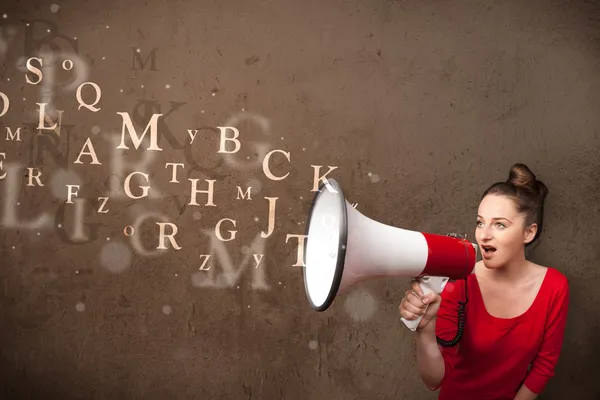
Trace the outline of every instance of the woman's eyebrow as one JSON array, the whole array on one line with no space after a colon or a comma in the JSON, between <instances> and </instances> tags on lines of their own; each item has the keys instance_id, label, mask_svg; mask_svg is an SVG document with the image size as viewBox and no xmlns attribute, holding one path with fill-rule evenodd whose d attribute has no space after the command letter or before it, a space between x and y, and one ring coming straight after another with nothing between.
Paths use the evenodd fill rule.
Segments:
<instances>
[{"instance_id":1,"label":"woman's eyebrow","mask_svg":"<svg viewBox=\"0 0 600 400\"><path fill-rule=\"evenodd\" d=\"M498 220L505 220L509 222L511 222L510 220L504 217L495 217L491 219L493 220L491 221ZM479 218L485 219L479 215L476 216Z\"/></svg>"}]
</instances>

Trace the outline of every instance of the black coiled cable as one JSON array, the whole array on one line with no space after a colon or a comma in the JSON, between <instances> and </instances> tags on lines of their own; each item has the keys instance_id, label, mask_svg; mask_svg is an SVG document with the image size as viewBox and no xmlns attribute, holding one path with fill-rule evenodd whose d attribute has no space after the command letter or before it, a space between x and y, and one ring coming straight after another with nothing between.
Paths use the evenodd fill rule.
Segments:
<instances>
[{"instance_id":1,"label":"black coiled cable","mask_svg":"<svg viewBox=\"0 0 600 400\"><path fill-rule=\"evenodd\" d=\"M467 281L465 278L465 301L459 301L458 310L457 333L455 337L451 340L447 341L440 338L436 335L437 343L444 347L452 347L457 345L461 340L463 336L466 317L465 308L468 301L467 286Z\"/></svg>"},{"instance_id":2,"label":"black coiled cable","mask_svg":"<svg viewBox=\"0 0 600 400\"><path fill-rule=\"evenodd\" d=\"M468 302L468 297L467 282L468 278L464 278L465 283L464 287L465 289L465 301L459 301L458 310L457 333L455 337L451 340L447 341L440 338L436 335L436 339L438 344L442 346L447 348L455 346L460 342L463 336L466 318L466 313L465 309ZM468 249L465 245L466 259L468 263ZM458 237L456 235L450 234L448 236Z\"/></svg>"}]
</instances>

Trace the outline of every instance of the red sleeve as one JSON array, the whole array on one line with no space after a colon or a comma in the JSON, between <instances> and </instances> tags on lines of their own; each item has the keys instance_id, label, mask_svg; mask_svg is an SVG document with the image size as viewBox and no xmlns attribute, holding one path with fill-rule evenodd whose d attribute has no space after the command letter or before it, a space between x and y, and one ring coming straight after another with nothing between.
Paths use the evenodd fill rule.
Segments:
<instances>
[{"instance_id":1,"label":"red sleeve","mask_svg":"<svg viewBox=\"0 0 600 400\"><path fill-rule=\"evenodd\" d=\"M459 301L464 298L464 281L461 280L453 282L448 282L440 295L442 299L440 305L436 320L436 334L440 339L449 341L455 338L457 331ZM458 346L448 348L438 345L443 356L445 369L444 376L440 382L433 390L439 389L444 383L455 365L454 361Z\"/></svg>"},{"instance_id":2,"label":"red sleeve","mask_svg":"<svg viewBox=\"0 0 600 400\"><path fill-rule=\"evenodd\" d=\"M561 288L551 300L545 327L543 342L531 365L531 369L526 378L524 384L528 389L537 394L541 393L549 380L554 374L555 368L561 351L566 324L569 302L569 286L566 277Z\"/></svg>"}]
</instances>

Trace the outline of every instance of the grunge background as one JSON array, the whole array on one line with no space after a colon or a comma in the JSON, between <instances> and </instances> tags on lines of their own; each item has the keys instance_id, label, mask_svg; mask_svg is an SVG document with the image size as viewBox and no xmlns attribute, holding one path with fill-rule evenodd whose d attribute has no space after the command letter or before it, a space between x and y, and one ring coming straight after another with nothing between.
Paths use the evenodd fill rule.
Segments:
<instances>
[{"instance_id":1,"label":"grunge background","mask_svg":"<svg viewBox=\"0 0 600 400\"><path fill-rule=\"evenodd\" d=\"M409 282L406 278L365 282L337 300L326 313L312 312L305 297L301 267L296 267L298 240L286 235L302 235L313 194L314 164L339 181L348 200L366 216L397 227L440 234L458 231L474 242L475 216L481 192L492 183L507 178L511 164L524 161L549 188L543 237L530 256L536 262L557 268L570 279L572 298L563 354L542 399L594 399L600 396L595 378L600 372L598 270L598 206L600 94L600 3L592 1L324 1L117 1L87 2L70 0L57 3L41 1L2 2L0 88L10 99L10 109L0 119L0 153L5 153L3 172L19 162L23 178L0 180L0 278L0 391L2 398L87 399L435 399L420 381L415 366L413 336L400 321L397 307ZM124 122L116 112L129 112L140 134L154 112L164 114L158 129L162 153L139 150L115 151ZM131 170L148 172L152 197L133 200L115 191ZM54 60L55 70L45 69L43 82L35 86L25 81L25 61L43 52ZM62 113L61 132L37 131L38 105L43 100ZM89 80L103 90L98 113L78 106L76 86ZM231 159L219 153L218 126L237 126L241 148ZM205 206L206 194L198 194L200 206L190 206L190 179L215 180L214 207ZM156 251L159 221L177 224L179 250ZM276 182L263 175L261 154L268 148L290 152L290 162L280 153L272 157L272 173L286 178ZM268 201L264 197L278 197L274 234L262 241L258 234L267 229ZM237 221L223 223L224 236L237 229L236 239L215 244L208 235L222 217ZM74 163L89 137L102 165L91 165L89 155ZM79 184L80 205L65 204L67 184ZM27 167L39 168L44 186L28 186ZM186 164L177 183L172 183L168 161ZM99 196L110 196L107 214L97 213ZM6 128L22 127L21 141L9 140ZM203 254L215 259L210 271L200 271ZM238 198L237 187L252 188L252 199ZM134 178L131 190L138 196L145 181ZM122 229L138 221L135 236L125 236ZM69 72L60 67L66 58L77 61ZM22 225L45 215L45 226ZM95 92L87 86L83 97L92 102ZM187 129L199 129L192 144ZM265 254L256 268L253 253ZM75 231L83 217L86 229Z\"/></svg>"}]
</instances>

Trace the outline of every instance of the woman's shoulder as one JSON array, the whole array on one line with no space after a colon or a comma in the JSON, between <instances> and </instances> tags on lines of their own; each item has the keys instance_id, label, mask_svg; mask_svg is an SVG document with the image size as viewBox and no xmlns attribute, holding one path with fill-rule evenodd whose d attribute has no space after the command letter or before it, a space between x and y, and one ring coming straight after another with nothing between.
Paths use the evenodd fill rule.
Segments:
<instances>
[{"instance_id":1,"label":"woman's shoulder","mask_svg":"<svg viewBox=\"0 0 600 400\"><path fill-rule=\"evenodd\" d=\"M565 319L568 311L570 301L569 280L562 272L555 268L547 266L543 284L543 290L540 291L541 302L540 303L545 305L548 315L556 316L557 317L561 316L561 319Z\"/></svg>"},{"instance_id":2,"label":"woman's shoulder","mask_svg":"<svg viewBox=\"0 0 600 400\"><path fill-rule=\"evenodd\" d=\"M542 290L540 290L540 295L551 308L561 308L561 305L569 302L569 280L564 274L557 269L549 266L544 266L545 272L542 285Z\"/></svg>"},{"instance_id":3,"label":"woman's shoulder","mask_svg":"<svg viewBox=\"0 0 600 400\"><path fill-rule=\"evenodd\" d=\"M557 269L550 266L538 266L537 264L535 265L545 270L544 284L550 288L557 291L561 291L567 289L569 285L569 281L567 277L561 272Z\"/></svg>"}]
</instances>

